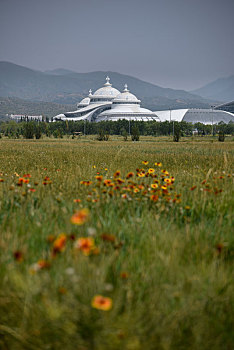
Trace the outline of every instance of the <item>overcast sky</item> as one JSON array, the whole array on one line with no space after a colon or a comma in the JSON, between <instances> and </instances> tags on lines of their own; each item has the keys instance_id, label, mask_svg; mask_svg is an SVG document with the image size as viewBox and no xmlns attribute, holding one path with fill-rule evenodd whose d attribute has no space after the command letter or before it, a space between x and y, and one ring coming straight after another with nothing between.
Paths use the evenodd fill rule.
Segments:
<instances>
[{"instance_id":1,"label":"overcast sky","mask_svg":"<svg viewBox=\"0 0 234 350\"><path fill-rule=\"evenodd\" d=\"M135 76L161 86L184 89L195 89L217 78L234 74L234 0L0 0L0 60L8 61L43 71L48 69L65 68L81 72L88 72L98 70L106 71L110 70Z\"/></svg>"}]
</instances>

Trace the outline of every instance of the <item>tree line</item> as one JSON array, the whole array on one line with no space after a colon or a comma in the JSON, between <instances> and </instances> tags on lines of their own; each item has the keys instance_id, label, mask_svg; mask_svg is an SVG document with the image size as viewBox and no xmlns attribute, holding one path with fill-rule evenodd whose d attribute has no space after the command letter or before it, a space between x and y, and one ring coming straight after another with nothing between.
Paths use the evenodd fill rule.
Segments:
<instances>
[{"instance_id":1,"label":"tree line","mask_svg":"<svg viewBox=\"0 0 234 350\"><path fill-rule=\"evenodd\" d=\"M77 135L97 135L98 140L108 140L109 135L122 135L125 140L127 140L129 136L135 141L139 140L140 136L173 136L175 141L179 141L180 136L191 136L195 133L202 136L215 134L234 135L234 123L232 122L225 124L222 122L213 126L200 123L193 124L182 121L183 122L171 122L167 121L163 122L149 121L147 122L139 121L118 120L120 121L105 121L97 123L93 123L85 121L60 121L56 122L40 121L22 121L18 122L12 121L4 122L0 123L0 136L3 135L10 138L19 138L23 137L29 139L40 139L44 134L48 137L61 138L66 135L68 135L74 138Z\"/></svg>"}]
</instances>

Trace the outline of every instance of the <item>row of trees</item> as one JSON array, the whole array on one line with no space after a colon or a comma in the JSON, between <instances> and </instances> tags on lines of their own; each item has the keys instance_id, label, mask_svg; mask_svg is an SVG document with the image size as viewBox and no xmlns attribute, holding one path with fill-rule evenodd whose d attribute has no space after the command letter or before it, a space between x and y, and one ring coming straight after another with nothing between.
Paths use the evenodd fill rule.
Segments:
<instances>
[{"instance_id":1,"label":"row of trees","mask_svg":"<svg viewBox=\"0 0 234 350\"><path fill-rule=\"evenodd\" d=\"M115 122L111 121L108 121L96 123L91 123L83 121L76 122L70 121L62 121L53 123L30 121L27 122L23 121L17 123L13 121L5 122L0 124L0 134L13 138L18 138L23 137L29 139L35 138L40 139L43 134L49 137L61 138L65 135L71 135L73 138L75 134L98 135L98 139L103 140L108 140L109 135L122 135L125 140L127 140L129 134L133 140L138 142L140 135L163 136L168 136L173 135L176 142L181 136L192 136L195 132L199 135L203 136L212 134L234 135L234 123L231 122L228 124L221 123L213 127L210 125L206 125L199 123L194 124L185 122L159 122L151 121L149 122L120 120Z\"/></svg>"}]
</instances>

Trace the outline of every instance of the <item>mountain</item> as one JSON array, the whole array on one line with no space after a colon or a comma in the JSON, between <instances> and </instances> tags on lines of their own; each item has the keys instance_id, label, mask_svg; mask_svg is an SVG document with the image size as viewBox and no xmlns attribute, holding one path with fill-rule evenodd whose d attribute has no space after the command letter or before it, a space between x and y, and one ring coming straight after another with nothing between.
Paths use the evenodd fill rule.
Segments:
<instances>
[{"instance_id":1,"label":"mountain","mask_svg":"<svg viewBox=\"0 0 234 350\"><path fill-rule=\"evenodd\" d=\"M158 86L127 75L109 71L105 72L100 71L87 73L71 73L71 70L66 74L62 68L62 75L50 74L37 71L8 62L0 62L0 96L7 97L16 97L33 101L42 101L53 102L63 104L74 104L87 95L90 88L94 91L103 85L106 75L109 75L113 84L117 89L122 90L125 83L127 83L131 92L137 95L142 101L143 106L155 110L173 108L208 108L211 102L201 97L183 90L176 90L168 88L163 88Z\"/></svg>"},{"instance_id":2,"label":"mountain","mask_svg":"<svg viewBox=\"0 0 234 350\"><path fill-rule=\"evenodd\" d=\"M26 100L21 99L12 97L0 97L0 119L5 118L6 114L15 114L38 115L43 115L49 117L62 113L67 112L69 108L75 109L75 106L70 106L58 104L50 102L33 102Z\"/></svg>"},{"instance_id":3,"label":"mountain","mask_svg":"<svg viewBox=\"0 0 234 350\"><path fill-rule=\"evenodd\" d=\"M59 68L58 69L48 70L47 69L44 73L51 75L65 75L77 73L75 72L67 69Z\"/></svg>"},{"instance_id":4,"label":"mountain","mask_svg":"<svg viewBox=\"0 0 234 350\"><path fill-rule=\"evenodd\" d=\"M203 98L216 100L220 100L225 102L232 101L234 100L234 75L226 78L220 78L198 89L192 91L191 93L193 93L202 96Z\"/></svg>"}]
</instances>

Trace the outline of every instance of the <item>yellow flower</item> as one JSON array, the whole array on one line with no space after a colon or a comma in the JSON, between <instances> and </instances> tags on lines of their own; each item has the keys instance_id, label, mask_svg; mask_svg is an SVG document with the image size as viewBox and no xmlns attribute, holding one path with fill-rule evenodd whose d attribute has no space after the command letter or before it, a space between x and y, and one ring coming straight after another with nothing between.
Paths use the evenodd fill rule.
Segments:
<instances>
[{"instance_id":1,"label":"yellow flower","mask_svg":"<svg viewBox=\"0 0 234 350\"><path fill-rule=\"evenodd\" d=\"M171 179L167 178L165 178L164 181L165 182L168 184L171 184Z\"/></svg>"},{"instance_id":2,"label":"yellow flower","mask_svg":"<svg viewBox=\"0 0 234 350\"><path fill-rule=\"evenodd\" d=\"M151 184L151 188L156 189L158 188L158 184L154 183L155 184Z\"/></svg>"},{"instance_id":3,"label":"yellow flower","mask_svg":"<svg viewBox=\"0 0 234 350\"><path fill-rule=\"evenodd\" d=\"M153 174L155 171L155 169L151 168L149 168L148 171L149 174Z\"/></svg>"},{"instance_id":4,"label":"yellow flower","mask_svg":"<svg viewBox=\"0 0 234 350\"><path fill-rule=\"evenodd\" d=\"M155 165L161 167L162 165L162 163L160 162L156 162Z\"/></svg>"},{"instance_id":5,"label":"yellow flower","mask_svg":"<svg viewBox=\"0 0 234 350\"><path fill-rule=\"evenodd\" d=\"M148 161L142 161L143 166L144 165L147 165L148 163Z\"/></svg>"},{"instance_id":6,"label":"yellow flower","mask_svg":"<svg viewBox=\"0 0 234 350\"><path fill-rule=\"evenodd\" d=\"M138 177L145 177L145 173L139 172L141 173L137 173Z\"/></svg>"},{"instance_id":7,"label":"yellow flower","mask_svg":"<svg viewBox=\"0 0 234 350\"><path fill-rule=\"evenodd\" d=\"M97 296L94 296L91 303L92 307L98 309L98 310L109 311L112 307L112 299L107 297L104 297L100 295L95 295Z\"/></svg>"},{"instance_id":8,"label":"yellow flower","mask_svg":"<svg viewBox=\"0 0 234 350\"><path fill-rule=\"evenodd\" d=\"M88 209L87 208L83 208L85 209L82 209L78 211L74 214L73 215L70 220L72 224L81 225L82 225L89 220L89 218L90 214Z\"/></svg>"}]
</instances>

